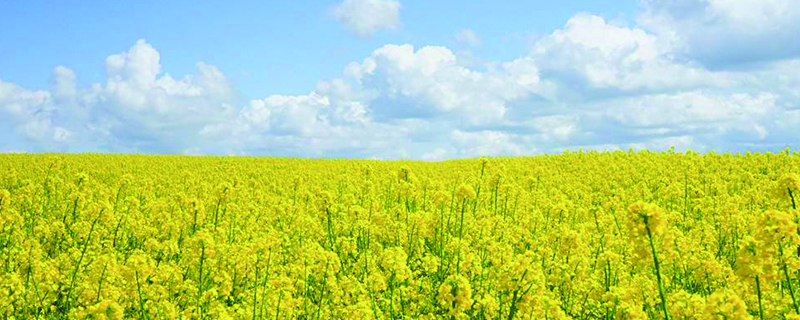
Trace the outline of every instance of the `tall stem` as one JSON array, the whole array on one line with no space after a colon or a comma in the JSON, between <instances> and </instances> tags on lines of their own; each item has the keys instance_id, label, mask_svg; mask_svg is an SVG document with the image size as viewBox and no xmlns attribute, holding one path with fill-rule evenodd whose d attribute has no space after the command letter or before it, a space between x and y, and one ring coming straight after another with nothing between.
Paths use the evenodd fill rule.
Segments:
<instances>
[{"instance_id":1,"label":"tall stem","mask_svg":"<svg viewBox=\"0 0 800 320\"><path fill-rule=\"evenodd\" d=\"M666 299L664 292L661 275L660 268L660 264L658 258L656 249L654 245L654 241L652 235L648 222L648 217L645 216L644 219L645 226L650 244L652 252L654 263L655 271L657 279L658 289L664 314L664 319L669 320L669 316Z\"/></svg>"},{"instance_id":2,"label":"tall stem","mask_svg":"<svg viewBox=\"0 0 800 320\"><path fill-rule=\"evenodd\" d=\"M466 199L462 200L460 223L459 232L459 237L460 239L463 238L463 233L464 215L465 207L466 203Z\"/></svg>"},{"instance_id":3,"label":"tall stem","mask_svg":"<svg viewBox=\"0 0 800 320\"><path fill-rule=\"evenodd\" d=\"M253 299L253 306L252 319L255 320L256 318L257 297L258 287L259 273L260 251L259 252L255 267L255 273Z\"/></svg>"},{"instance_id":4,"label":"tall stem","mask_svg":"<svg viewBox=\"0 0 800 320\"><path fill-rule=\"evenodd\" d=\"M800 308L798 305L795 295L794 290L791 279L789 276L786 263L783 259L783 250L782 245L779 240L778 244L779 248L780 259L782 270L786 279L793 305L796 314L800 314Z\"/></svg>"},{"instance_id":5,"label":"tall stem","mask_svg":"<svg viewBox=\"0 0 800 320\"><path fill-rule=\"evenodd\" d=\"M760 320L764 320L764 315L762 303L762 297L760 287L760 280L758 275L756 275L755 278L757 292L759 308L759 314Z\"/></svg>"},{"instance_id":6,"label":"tall stem","mask_svg":"<svg viewBox=\"0 0 800 320\"><path fill-rule=\"evenodd\" d=\"M142 318L140 319L146 319L145 309L145 305L142 297L141 286L138 271L135 271L135 277L137 284L137 289L139 298L140 310Z\"/></svg>"},{"instance_id":7,"label":"tall stem","mask_svg":"<svg viewBox=\"0 0 800 320\"><path fill-rule=\"evenodd\" d=\"M102 210L98 215L98 216L93 222L91 226L79 258L78 262L76 264L75 269L73 273L69 289L68 290L66 298L67 298L67 309L71 308L70 307L70 300L71 294L75 286L76 279L80 269L80 266L90 243L92 234L96 224L103 212Z\"/></svg>"}]
</instances>

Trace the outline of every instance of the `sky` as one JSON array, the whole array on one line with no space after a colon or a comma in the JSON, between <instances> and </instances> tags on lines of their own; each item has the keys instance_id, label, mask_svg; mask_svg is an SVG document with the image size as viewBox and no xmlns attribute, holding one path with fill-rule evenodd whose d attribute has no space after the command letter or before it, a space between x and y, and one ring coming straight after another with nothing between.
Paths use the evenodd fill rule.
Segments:
<instances>
[{"instance_id":1,"label":"sky","mask_svg":"<svg viewBox=\"0 0 800 320\"><path fill-rule=\"evenodd\" d=\"M800 6L793 0L503 1L336 0L332 1L238 1L234 4L194 1L80 4L48 1L0 2L0 152L89 152L269 156L280 157L436 160L486 156L529 156L573 150L669 149L724 152L771 151L800 148Z\"/></svg>"}]
</instances>

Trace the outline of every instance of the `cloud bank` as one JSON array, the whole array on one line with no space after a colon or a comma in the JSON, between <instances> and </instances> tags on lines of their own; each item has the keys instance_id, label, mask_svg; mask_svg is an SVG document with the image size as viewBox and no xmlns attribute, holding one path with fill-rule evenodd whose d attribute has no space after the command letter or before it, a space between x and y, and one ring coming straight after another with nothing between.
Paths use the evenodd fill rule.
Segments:
<instances>
[{"instance_id":1,"label":"cloud bank","mask_svg":"<svg viewBox=\"0 0 800 320\"><path fill-rule=\"evenodd\" d=\"M252 155L308 157L440 159L485 156L522 156L580 148L606 150L636 148L734 151L797 148L800 135L800 47L788 38L800 32L800 10L787 0L753 1L674 1L644 0L641 14L631 26L586 13L576 14L562 27L538 39L532 49L509 61L493 61L480 66L462 60L449 47L387 44L342 67L342 75L310 85L307 94L242 99L220 68L199 61L194 73L177 78L161 71L160 53L143 39L105 60L106 81L83 88L76 86L77 75L64 65L54 68L51 89L31 90L0 78L0 151L84 151ZM333 15L359 36L368 36L379 30L397 27L398 2L378 0L347 0L333 10ZM464 42L478 44L480 39L462 32Z\"/></svg>"}]
</instances>

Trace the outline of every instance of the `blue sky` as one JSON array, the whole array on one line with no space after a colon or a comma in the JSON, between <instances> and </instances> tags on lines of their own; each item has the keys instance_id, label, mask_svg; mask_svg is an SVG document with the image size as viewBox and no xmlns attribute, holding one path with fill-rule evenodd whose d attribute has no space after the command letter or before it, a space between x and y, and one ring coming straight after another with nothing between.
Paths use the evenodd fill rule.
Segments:
<instances>
[{"instance_id":1,"label":"blue sky","mask_svg":"<svg viewBox=\"0 0 800 320\"><path fill-rule=\"evenodd\" d=\"M444 159L483 156L522 156L579 148L605 150L635 148L734 151L797 148L800 99L800 10L791 0L512 1L501 3L478 1L338 0L279 2L240 1L233 5L205 2L96 3L84 6L60 2L29 1L0 3L0 151L113 152L215 154L315 157Z\"/></svg>"}]
</instances>

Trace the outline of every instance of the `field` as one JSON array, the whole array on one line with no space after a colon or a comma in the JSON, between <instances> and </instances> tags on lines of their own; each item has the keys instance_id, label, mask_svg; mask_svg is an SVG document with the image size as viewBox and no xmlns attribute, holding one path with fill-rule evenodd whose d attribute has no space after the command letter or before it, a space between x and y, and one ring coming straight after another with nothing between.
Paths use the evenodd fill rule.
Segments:
<instances>
[{"instance_id":1,"label":"field","mask_svg":"<svg viewBox=\"0 0 800 320\"><path fill-rule=\"evenodd\" d=\"M115 155L0 154L0 319L440 319L800 319L800 241L795 200L800 188L800 154L782 153L714 154L668 152L576 152L528 158L497 158L433 162Z\"/></svg>"}]
</instances>

